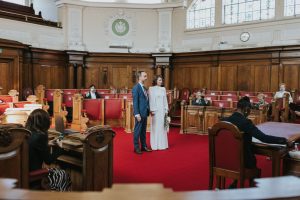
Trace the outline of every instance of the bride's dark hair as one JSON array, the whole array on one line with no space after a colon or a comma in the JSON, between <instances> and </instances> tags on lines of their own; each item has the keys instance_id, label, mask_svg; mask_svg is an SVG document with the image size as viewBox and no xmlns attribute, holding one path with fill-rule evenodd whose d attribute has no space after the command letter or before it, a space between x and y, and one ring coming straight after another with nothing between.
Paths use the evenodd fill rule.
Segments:
<instances>
[{"instance_id":1,"label":"bride's dark hair","mask_svg":"<svg viewBox=\"0 0 300 200\"><path fill-rule=\"evenodd\" d=\"M164 82L163 77L160 75L156 75L153 80L152 85L155 86L157 85L157 81L160 77L162 80L162 82ZM164 84L165 83L162 83L162 87Z\"/></svg>"}]
</instances>

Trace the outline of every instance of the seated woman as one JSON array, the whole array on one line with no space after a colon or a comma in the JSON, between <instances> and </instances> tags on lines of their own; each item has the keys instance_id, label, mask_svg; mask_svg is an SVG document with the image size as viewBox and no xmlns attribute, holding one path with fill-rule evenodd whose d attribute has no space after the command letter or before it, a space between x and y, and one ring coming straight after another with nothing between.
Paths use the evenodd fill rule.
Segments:
<instances>
[{"instance_id":1,"label":"seated woman","mask_svg":"<svg viewBox=\"0 0 300 200\"><path fill-rule=\"evenodd\" d=\"M263 93L259 93L257 96L258 100L258 102L253 104L253 108L258 110L262 107L266 105L268 105L268 104L265 100L265 95Z\"/></svg>"},{"instance_id":2,"label":"seated woman","mask_svg":"<svg viewBox=\"0 0 300 200\"><path fill-rule=\"evenodd\" d=\"M205 100L204 94L200 93L202 92L197 92L196 95L196 99L193 99L192 101L192 105L201 106L209 106L210 104L210 103L206 98Z\"/></svg>"},{"instance_id":3,"label":"seated woman","mask_svg":"<svg viewBox=\"0 0 300 200\"><path fill-rule=\"evenodd\" d=\"M95 85L92 85L89 87L90 91L86 93L85 98L88 99L96 99L101 98L101 95L97 93L96 88L95 90Z\"/></svg>"},{"instance_id":4,"label":"seated woman","mask_svg":"<svg viewBox=\"0 0 300 200\"><path fill-rule=\"evenodd\" d=\"M31 135L28 140L29 150L29 170L32 171L42 169L43 163L49 164L53 163L56 159L62 152L62 143L56 139L49 142L52 145L57 148L53 148L53 152L51 155L48 143L48 130L50 126L50 118L48 113L42 109L36 109L30 114L26 123L25 128L31 131ZM69 190L71 183L70 176L63 170L52 168L54 169L49 169L48 176L50 189L60 191L65 191Z\"/></svg>"},{"instance_id":5,"label":"seated woman","mask_svg":"<svg viewBox=\"0 0 300 200\"><path fill-rule=\"evenodd\" d=\"M256 158L253 151L252 144L252 137L254 137L259 140L265 143L280 144L285 144L292 143L285 138L267 135L265 134L256 127L251 120L247 118L250 113L251 105L249 97L243 97L243 98L239 100L237 105L237 109L230 117L223 119L223 121L227 121L233 124L238 127L238 129L242 132L244 132L244 154L245 158L244 162L246 168L256 168ZM237 184L237 181L234 181L232 185L229 187L234 188L235 188Z\"/></svg>"}]
</instances>

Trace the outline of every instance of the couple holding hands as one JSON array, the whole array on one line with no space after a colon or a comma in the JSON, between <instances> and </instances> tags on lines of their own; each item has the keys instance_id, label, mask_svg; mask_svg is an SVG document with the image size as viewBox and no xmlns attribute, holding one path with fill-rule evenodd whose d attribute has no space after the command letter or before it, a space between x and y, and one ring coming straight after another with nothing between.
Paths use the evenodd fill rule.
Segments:
<instances>
[{"instance_id":1,"label":"couple holding hands","mask_svg":"<svg viewBox=\"0 0 300 200\"><path fill-rule=\"evenodd\" d=\"M143 71L139 71L137 75L138 75L138 83L134 86L132 90L133 98L133 107L135 119L134 136L134 152L138 154L142 154L142 151L149 152L153 150L163 150L168 148L167 128L166 123L166 118L168 111L168 105L166 93L166 89L162 86L163 84L163 80L161 76L156 76L153 82L154 86L149 88L149 93L144 85L147 78L147 73ZM146 144L146 140L147 118L150 113L152 117L151 119L150 140L151 150Z\"/></svg>"}]
</instances>

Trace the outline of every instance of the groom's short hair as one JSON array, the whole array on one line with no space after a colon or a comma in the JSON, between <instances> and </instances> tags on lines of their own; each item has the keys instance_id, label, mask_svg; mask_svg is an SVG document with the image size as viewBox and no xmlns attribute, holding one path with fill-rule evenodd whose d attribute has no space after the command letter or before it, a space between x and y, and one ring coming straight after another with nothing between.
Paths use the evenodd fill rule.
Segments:
<instances>
[{"instance_id":1,"label":"groom's short hair","mask_svg":"<svg viewBox=\"0 0 300 200\"><path fill-rule=\"evenodd\" d=\"M146 73L145 71L138 71L137 74L137 78L141 77L141 76L143 72Z\"/></svg>"}]
</instances>

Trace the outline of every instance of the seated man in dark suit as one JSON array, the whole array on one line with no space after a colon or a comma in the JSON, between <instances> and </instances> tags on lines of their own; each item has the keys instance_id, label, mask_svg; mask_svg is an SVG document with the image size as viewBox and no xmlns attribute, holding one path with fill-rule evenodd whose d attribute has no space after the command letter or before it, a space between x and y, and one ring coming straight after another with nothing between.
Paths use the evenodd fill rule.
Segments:
<instances>
[{"instance_id":1,"label":"seated man in dark suit","mask_svg":"<svg viewBox=\"0 0 300 200\"><path fill-rule=\"evenodd\" d=\"M95 85L91 85L89 88L90 90L87 94L86 92L85 98L88 99L96 99L101 98L101 95L97 93L96 88L95 90Z\"/></svg>"},{"instance_id":2,"label":"seated man in dark suit","mask_svg":"<svg viewBox=\"0 0 300 200\"><path fill-rule=\"evenodd\" d=\"M202 92L197 92L196 95L196 99L193 99L192 101L192 105L201 106L209 106L210 104L210 102L209 101L205 99L204 94L200 93Z\"/></svg>"},{"instance_id":3,"label":"seated man in dark suit","mask_svg":"<svg viewBox=\"0 0 300 200\"><path fill-rule=\"evenodd\" d=\"M287 144L287 141L288 142L286 138L267 135L265 134L256 127L251 120L246 117L250 114L251 106L251 105L249 97L242 97L244 98L240 99L237 105L237 110L230 117L222 119L224 120L222 121L227 121L233 124L238 127L238 129L242 132L244 132L244 158L245 158L244 162L246 168L256 168L256 158L253 151L252 146L252 137L254 137L259 140L265 143L282 144ZM237 181L235 181L231 184L230 188L235 188L237 185Z\"/></svg>"}]
</instances>

